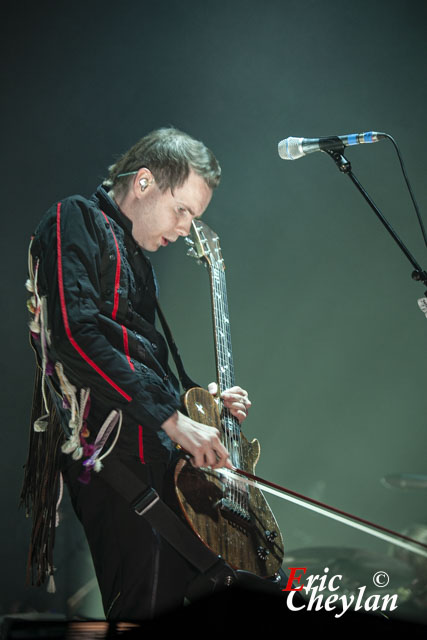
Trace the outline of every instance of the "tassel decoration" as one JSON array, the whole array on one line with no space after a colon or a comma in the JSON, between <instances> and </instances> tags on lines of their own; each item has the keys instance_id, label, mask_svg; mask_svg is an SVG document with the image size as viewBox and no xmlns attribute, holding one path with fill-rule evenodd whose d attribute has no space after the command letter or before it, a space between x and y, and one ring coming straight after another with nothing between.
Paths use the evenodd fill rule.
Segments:
<instances>
[{"instance_id":1,"label":"tassel decoration","mask_svg":"<svg viewBox=\"0 0 427 640\"><path fill-rule=\"evenodd\" d=\"M47 592L52 594L56 592L56 586L53 574L50 574L48 581L47 588Z\"/></svg>"},{"instance_id":2,"label":"tassel decoration","mask_svg":"<svg viewBox=\"0 0 427 640\"><path fill-rule=\"evenodd\" d=\"M50 416L46 414L39 418L34 422L33 427L34 431L39 433L42 432L46 431L48 424L47 418Z\"/></svg>"}]
</instances>

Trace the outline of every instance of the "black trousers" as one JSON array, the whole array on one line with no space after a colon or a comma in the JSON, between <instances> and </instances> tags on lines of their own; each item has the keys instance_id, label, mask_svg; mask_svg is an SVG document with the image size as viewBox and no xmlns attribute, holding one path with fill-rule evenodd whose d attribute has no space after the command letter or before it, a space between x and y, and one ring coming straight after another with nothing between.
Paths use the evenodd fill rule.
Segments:
<instances>
[{"instance_id":1,"label":"black trousers","mask_svg":"<svg viewBox=\"0 0 427 640\"><path fill-rule=\"evenodd\" d=\"M131 507L102 477L102 473L92 472L91 482L86 486L77 479L82 470L81 461L70 463L68 455L63 471L74 509L84 528L91 552L101 593L105 615L110 620L141 620L158 616L182 605L188 586L197 574L196 570L169 545L142 517L135 514ZM137 458L121 456L121 461L129 467L131 471L145 483L154 487L162 499L169 504L173 503L172 470L163 462L143 464Z\"/></svg>"}]
</instances>

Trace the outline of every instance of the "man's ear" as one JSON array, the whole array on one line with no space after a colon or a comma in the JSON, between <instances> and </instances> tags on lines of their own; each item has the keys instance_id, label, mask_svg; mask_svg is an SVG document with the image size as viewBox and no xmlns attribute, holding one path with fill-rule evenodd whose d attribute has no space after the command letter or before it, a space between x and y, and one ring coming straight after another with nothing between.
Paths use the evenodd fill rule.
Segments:
<instances>
[{"instance_id":1,"label":"man's ear","mask_svg":"<svg viewBox=\"0 0 427 640\"><path fill-rule=\"evenodd\" d=\"M135 196L139 198L142 192L142 194L155 182L154 177L150 170L148 168L142 167L137 173L135 177L133 185Z\"/></svg>"}]
</instances>

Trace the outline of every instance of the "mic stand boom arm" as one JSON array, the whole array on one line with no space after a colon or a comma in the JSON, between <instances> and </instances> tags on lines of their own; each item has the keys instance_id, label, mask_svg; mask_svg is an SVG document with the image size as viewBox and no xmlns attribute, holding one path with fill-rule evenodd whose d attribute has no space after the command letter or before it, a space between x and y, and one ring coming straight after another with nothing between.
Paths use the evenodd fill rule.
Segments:
<instances>
[{"instance_id":1,"label":"mic stand boom arm","mask_svg":"<svg viewBox=\"0 0 427 640\"><path fill-rule=\"evenodd\" d=\"M343 156L344 146L341 142L340 148L334 150L324 149L323 152L328 154L334 161L341 172L348 175L349 177L368 203L378 218L399 246L414 268L412 275L412 280L420 281L427 287L427 273L417 262L408 249L382 214L355 176L352 171L350 162Z\"/></svg>"}]
</instances>

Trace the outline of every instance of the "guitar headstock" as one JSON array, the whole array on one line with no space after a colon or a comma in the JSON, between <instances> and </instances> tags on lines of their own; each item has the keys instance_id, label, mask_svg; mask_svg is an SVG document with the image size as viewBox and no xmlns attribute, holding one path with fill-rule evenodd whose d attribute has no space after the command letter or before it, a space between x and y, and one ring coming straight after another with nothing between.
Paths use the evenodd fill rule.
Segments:
<instances>
[{"instance_id":1,"label":"guitar headstock","mask_svg":"<svg viewBox=\"0 0 427 640\"><path fill-rule=\"evenodd\" d=\"M186 237L185 242L191 246L186 254L203 262L212 269L214 267L225 269L224 261L221 252L218 235L205 223L199 220L193 220L191 230L191 238Z\"/></svg>"}]
</instances>

